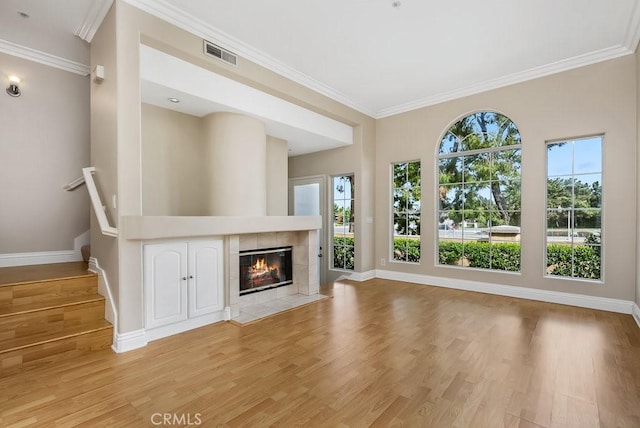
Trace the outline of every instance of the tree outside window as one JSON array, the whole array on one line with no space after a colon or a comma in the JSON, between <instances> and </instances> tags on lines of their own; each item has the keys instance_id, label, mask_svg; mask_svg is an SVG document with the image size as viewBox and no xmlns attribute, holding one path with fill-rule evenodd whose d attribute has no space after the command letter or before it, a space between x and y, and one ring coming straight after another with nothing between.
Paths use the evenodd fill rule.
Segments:
<instances>
[{"instance_id":1,"label":"tree outside window","mask_svg":"<svg viewBox=\"0 0 640 428\"><path fill-rule=\"evenodd\" d=\"M452 125L441 140L438 161L439 184L438 189L439 208L437 217L438 227L438 264L507 271L520 271L521 180L521 138L517 127L508 117L496 112L484 111L469 115Z\"/></svg>"},{"instance_id":2,"label":"tree outside window","mask_svg":"<svg viewBox=\"0 0 640 428\"><path fill-rule=\"evenodd\" d=\"M421 172L421 165L419 161L397 163L392 165L393 183L392 181L393 205L393 260L398 261L416 263L420 262L420 250L421 196L420 176Z\"/></svg>"},{"instance_id":3,"label":"tree outside window","mask_svg":"<svg viewBox=\"0 0 640 428\"><path fill-rule=\"evenodd\" d=\"M601 246L602 232L601 228L602 210L602 135L574 140L557 141L547 143L547 192L546 275L553 276L597 280L601 279Z\"/></svg>"},{"instance_id":4,"label":"tree outside window","mask_svg":"<svg viewBox=\"0 0 640 428\"><path fill-rule=\"evenodd\" d=\"M333 200L333 219L332 223L333 241L332 261L331 266L336 269L349 270L354 270L355 264L355 202L355 184L353 175L344 175L332 177Z\"/></svg>"}]
</instances>

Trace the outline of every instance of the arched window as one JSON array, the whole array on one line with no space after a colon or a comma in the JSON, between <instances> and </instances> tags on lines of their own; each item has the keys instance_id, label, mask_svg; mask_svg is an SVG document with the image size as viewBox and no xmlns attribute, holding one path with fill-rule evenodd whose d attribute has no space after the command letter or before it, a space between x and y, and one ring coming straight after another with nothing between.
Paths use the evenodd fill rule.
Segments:
<instances>
[{"instance_id":1,"label":"arched window","mask_svg":"<svg viewBox=\"0 0 640 428\"><path fill-rule=\"evenodd\" d=\"M507 117L497 112L483 111L467 116L452 125L441 140L438 158L439 185L438 190L439 209L438 216L438 264L508 271L520 271L521 171L521 139L517 126Z\"/></svg>"}]
</instances>

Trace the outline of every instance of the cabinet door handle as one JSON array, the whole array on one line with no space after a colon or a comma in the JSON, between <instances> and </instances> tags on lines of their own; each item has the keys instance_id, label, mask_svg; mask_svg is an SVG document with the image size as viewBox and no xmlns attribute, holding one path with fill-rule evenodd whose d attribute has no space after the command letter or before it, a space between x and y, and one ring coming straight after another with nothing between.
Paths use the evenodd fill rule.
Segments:
<instances>
[{"instance_id":1,"label":"cabinet door handle","mask_svg":"<svg viewBox=\"0 0 640 428\"><path fill-rule=\"evenodd\" d=\"M195 276L191 275L190 274L189 279L193 279L194 277Z\"/></svg>"},{"instance_id":2,"label":"cabinet door handle","mask_svg":"<svg viewBox=\"0 0 640 428\"><path fill-rule=\"evenodd\" d=\"M182 277L182 280L185 281L187 280L187 277Z\"/></svg>"}]
</instances>

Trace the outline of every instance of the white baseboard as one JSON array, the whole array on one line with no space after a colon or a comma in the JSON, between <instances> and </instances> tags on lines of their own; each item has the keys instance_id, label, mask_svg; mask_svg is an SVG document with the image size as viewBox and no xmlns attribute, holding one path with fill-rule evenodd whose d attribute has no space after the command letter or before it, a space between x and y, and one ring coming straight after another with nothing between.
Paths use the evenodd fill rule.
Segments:
<instances>
[{"instance_id":1,"label":"white baseboard","mask_svg":"<svg viewBox=\"0 0 640 428\"><path fill-rule=\"evenodd\" d=\"M148 344L148 342L144 328L130 332L124 333L114 333L114 340L112 346L113 351L117 353L121 353L144 347Z\"/></svg>"},{"instance_id":2,"label":"white baseboard","mask_svg":"<svg viewBox=\"0 0 640 428\"><path fill-rule=\"evenodd\" d=\"M633 303L632 314L632 315L638 326L639 328L640 326L640 308L637 303Z\"/></svg>"},{"instance_id":3,"label":"white baseboard","mask_svg":"<svg viewBox=\"0 0 640 428\"><path fill-rule=\"evenodd\" d=\"M94 257L90 257L88 270L97 274L98 276L98 293L104 297L106 301L105 308L105 319L114 325L114 338L115 340L115 332L117 332L118 322L118 315L116 306L106 272L99 266L98 260Z\"/></svg>"},{"instance_id":4,"label":"white baseboard","mask_svg":"<svg viewBox=\"0 0 640 428\"><path fill-rule=\"evenodd\" d=\"M145 333L147 341L152 341L177 334L208 325L217 322L225 320L225 311L224 310L205 315L168 325L151 329L147 329Z\"/></svg>"},{"instance_id":5,"label":"white baseboard","mask_svg":"<svg viewBox=\"0 0 640 428\"><path fill-rule=\"evenodd\" d=\"M632 314L634 303L630 301L568 293L497 284L448 278L381 270L376 270L376 277L380 278L448 288L479 292L497 295L547 302L608 311L627 314Z\"/></svg>"},{"instance_id":6,"label":"white baseboard","mask_svg":"<svg viewBox=\"0 0 640 428\"><path fill-rule=\"evenodd\" d=\"M77 261L81 261L82 257L78 259L74 250L66 250L62 251L37 252L23 253L0 254L0 267L27 266L32 265L56 263L61 263Z\"/></svg>"},{"instance_id":7,"label":"white baseboard","mask_svg":"<svg viewBox=\"0 0 640 428\"><path fill-rule=\"evenodd\" d=\"M0 254L0 267L25 266L42 264L59 263L82 261L81 249L83 245L89 244L90 234L88 230L74 239L74 250L66 250L39 252L17 253L12 253Z\"/></svg>"},{"instance_id":8,"label":"white baseboard","mask_svg":"<svg viewBox=\"0 0 640 428\"><path fill-rule=\"evenodd\" d=\"M346 279L360 282L376 278L376 271L374 270L368 270L370 271L360 272L354 272L350 274L345 275L341 275L337 280L338 281L342 279Z\"/></svg>"}]
</instances>

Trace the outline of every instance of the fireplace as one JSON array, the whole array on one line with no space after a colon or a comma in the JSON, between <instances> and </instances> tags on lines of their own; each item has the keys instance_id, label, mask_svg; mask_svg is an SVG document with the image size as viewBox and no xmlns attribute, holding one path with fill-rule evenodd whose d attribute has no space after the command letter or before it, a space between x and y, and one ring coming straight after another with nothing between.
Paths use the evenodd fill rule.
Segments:
<instances>
[{"instance_id":1,"label":"fireplace","mask_svg":"<svg viewBox=\"0 0 640 428\"><path fill-rule=\"evenodd\" d=\"M242 295L292 284L292 246L285 247L260 249L245 251L240 251L239 258L239 293Z\"/></svg>"}]
</instances>

